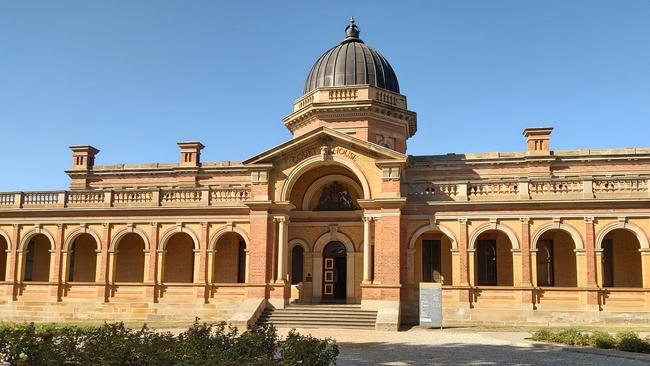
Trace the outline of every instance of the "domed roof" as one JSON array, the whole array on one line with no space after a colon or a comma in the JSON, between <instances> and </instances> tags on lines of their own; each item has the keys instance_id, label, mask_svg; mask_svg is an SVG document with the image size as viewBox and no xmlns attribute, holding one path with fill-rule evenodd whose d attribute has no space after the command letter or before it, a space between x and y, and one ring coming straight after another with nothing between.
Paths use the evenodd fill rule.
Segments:
<instances>
[{"instance_id":1,"label":"domed roof","mask_svg":"<svg viewBox=\"0 0 650 366\"><path fill-rule=\"evenodd\" d=\"M352 17L350 23L345 29L346 37L340 44L328 50L316 61L309 74L305 83L304 95L320 87L359 85L367 84L398 93L400 92L397 78L393 69L386 59L378 52L365 44L359 37L359 30Z\"/></svg>"}]
</instances>

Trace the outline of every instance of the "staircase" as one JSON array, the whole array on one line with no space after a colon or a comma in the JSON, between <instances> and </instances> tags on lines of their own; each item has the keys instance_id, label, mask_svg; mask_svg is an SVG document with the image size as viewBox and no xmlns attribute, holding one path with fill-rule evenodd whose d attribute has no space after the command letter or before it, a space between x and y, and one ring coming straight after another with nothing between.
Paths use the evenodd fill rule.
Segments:
<instances>
[{"instance_id":1,"label":"staircase","mask_svg":"<svg viewBox=\"0 0 650 366\"><path fill-rule=\"evenodd\" d=\"M272 309L268 308L264 310L257 322L258 325L267 324L272 324L278 328L336 328L359 329L374 329L377 315L377 311L361 310L360 305L342 304L320 304L316 305L296 304L292 304L283 309Z\"/></svg>"}]
</instances>

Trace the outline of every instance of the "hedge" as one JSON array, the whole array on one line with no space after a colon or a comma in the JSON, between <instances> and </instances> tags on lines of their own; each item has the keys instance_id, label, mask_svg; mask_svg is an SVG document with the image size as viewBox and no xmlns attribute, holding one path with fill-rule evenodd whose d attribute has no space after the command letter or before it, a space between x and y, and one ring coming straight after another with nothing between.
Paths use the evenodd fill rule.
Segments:
<instances>
[{"instance_id":1,"label":"hedge","mask_svg":"<svg viewBox=\"0 0 650 366\"><path fill-rule=\"evenodd\" d=\"M533 333L532 339L538 341L547 341L562 344L584 346L589 346L607 349L614 348L622 351L646 353L650 353L650 343L644 340L640 339L637 333L630 331L619 332L615 337L606 332L598 330L591 333L581 332L574 328L567 328L555 332L548 329L540 329Z\"/></svg>"},{"instance_id":2,"label":"hedge","mask_svg":"<svg viewBox=\"0 0 650 366\"><path fill-rule=\"evenodd\" d=\"M325 366L334 364L339 352L338 345L330 339L322 339L301 335L293 330L282 340L273 326L257 327L239 334L236 328L200 323L197 319L191 327L178 335L155 331L145 326L139 329L129 329L122 323L106 323L99 327L59 326L55 325L37 326L33 324L5 324L0 327L0 363L15 365L262 365L304 365Z\"/></svg>"}]
</instances>

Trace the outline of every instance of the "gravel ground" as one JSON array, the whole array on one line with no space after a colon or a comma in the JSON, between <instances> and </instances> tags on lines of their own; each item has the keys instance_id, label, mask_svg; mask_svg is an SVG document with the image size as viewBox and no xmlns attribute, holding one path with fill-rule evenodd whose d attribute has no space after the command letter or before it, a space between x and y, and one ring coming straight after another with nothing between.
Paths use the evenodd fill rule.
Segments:
<instances>
[{"instance_id":1,"label":"gravel ground","mask_svg":"<svg viewBox=\"0 0 650 366\"><path fill-rule=\"evenodd\" d=\"M624 357L615 357L587 352L577 352L550 345L536 343L525 340L531 334L524 332L487 332L464 330L430 330L414 328L406 331L394 332L351 330L319 329L298 329L300 333L323 338L327 337L335 339L341 347L341 352L336 365L520 365L588 365L592 366L629 365L650 365L649 361L637 360L626 358L627 353L609 351ZM287 329L279 329L279 334L286 335Z\"/></svg>"}]
</instances>

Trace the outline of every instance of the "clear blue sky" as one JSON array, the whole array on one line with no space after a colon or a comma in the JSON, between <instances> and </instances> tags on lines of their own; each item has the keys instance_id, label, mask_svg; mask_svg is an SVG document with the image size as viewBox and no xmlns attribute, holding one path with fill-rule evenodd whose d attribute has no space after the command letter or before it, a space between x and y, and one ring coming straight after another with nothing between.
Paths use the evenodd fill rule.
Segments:
<instances>
[{"instance_id":1,"label":"clear blue sky","mask_svg":"<svg viewBox=\"0 0 650 366\"><path fill-rule=\"evenodd\" d=\"M0 191L67 188L69 181L63 171L72 163L67 145L90 144L101 150L96 164L174 162L178 159L176 141L199 140L205 144L204 161L243 160L290 138L280 119L291 111L293 100L301 96L304 80L314 61L327 49L340 41L349 15L355 15L364 41L385 55L395 69L410 108L418 113L419 132L408 142L410 155L524 150L523 127L553 125L552 148L559 149L650 146L650 0L465 1L204 1L192 0L50 1L6 0L0 3Z\"/></svg>"}]
</instances>

